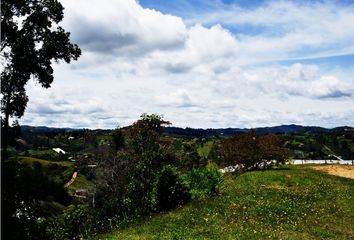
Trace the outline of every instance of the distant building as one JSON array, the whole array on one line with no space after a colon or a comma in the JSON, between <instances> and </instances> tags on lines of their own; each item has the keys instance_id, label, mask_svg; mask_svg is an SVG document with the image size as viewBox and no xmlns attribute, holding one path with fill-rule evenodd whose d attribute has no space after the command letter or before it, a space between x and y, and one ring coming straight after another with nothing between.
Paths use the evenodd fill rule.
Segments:
<instances>
[{"instance_id":1,"label":"distant building","mask_svg":"<svg viewBox=\"0 0 354 240\"><path fill-rule=\"evenodd\" d=\"M21 145L26 146L28 145L26 141L22 139L16 139L16 143Z\"/></svg>"},{"instance_id":2,"label":"distant building","mask_svg":"<svg viewBox=\"0 0 354 240\"><path fill-rule=\"evenodd\" d=\"M72 157L68 157L68 161L69 160L73 162L77 162L75 161L77 160Z\"/></svg>"},{"instance_id":3,"label":"distant building","mask_svg":"<svg viewBox=\"0 0 354 240\"><path fill-rule=\"evenodd\" d=\"M52 150L60 154L61 153L62 154L66 154L66 152L60 148L52 148Z\"/></svg>"}]
</instances>

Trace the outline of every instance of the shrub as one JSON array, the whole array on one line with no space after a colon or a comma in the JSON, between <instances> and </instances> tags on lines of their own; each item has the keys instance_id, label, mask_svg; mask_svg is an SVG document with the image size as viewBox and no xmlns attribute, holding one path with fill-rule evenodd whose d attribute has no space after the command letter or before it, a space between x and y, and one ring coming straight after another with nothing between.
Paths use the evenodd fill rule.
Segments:
<instances>
[{"instance_id":1,"label":"shrub","mask_svg":"<svg viewBox=\"0 0 354 240\"><path fill-rule=\"evenodd\" d=\"M191 196L188 188L186 184L180 176L180 175L176 168L169 165L162 168L162 170L159 176L156 188L157 190L157 205L160 210L167 210L172 209L190 200Z\"/></svg>"},{"instance_id":2,"label":"shrub","mask_svg":"<svg viewBox=\"0 0 354 240\"><path fill-rule=\"evenodd\" d=\"M207 166L202 168L198 168L192 169L186 177L189 184L189 186L191 190L192 198L200 198L209 195L217 193L223 181L222 174L219 172L218 167L215 163L211 163L209 162Z\"/></svg>"},{"instance_id":3,"label":"shrub","mask_svg":"<svg viewBox=\"0 0 354 240\"><path fill-rule=\"evenodd\" d=\"M88 207L84 205L79 205L75 206L71 205L60 215L49 219L45 222L46 228L46 234L49 239L66 239L70 240L81 239L87 239L90 229L92 216Z\"/></svg>"}]
</instances>

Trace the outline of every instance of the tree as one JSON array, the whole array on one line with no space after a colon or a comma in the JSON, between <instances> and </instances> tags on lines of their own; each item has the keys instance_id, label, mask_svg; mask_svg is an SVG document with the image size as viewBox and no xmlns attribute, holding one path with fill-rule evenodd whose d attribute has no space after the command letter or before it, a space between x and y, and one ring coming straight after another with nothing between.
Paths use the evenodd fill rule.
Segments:
<instances>
[{"instance_id":1,"label":"tree","mask_svg":"<svg viewBox=\"0 0 354 240\"><path fill-rule=\"evenodd\" d=\"M61 183L59 183L49 178L42 169L42 167L39 163L32 166L25 164L15 160L9 160L2 163L2 181L7 184L2 184L1 193L1 216L2 224L1 239L49 239L43 235L46 234L38 223L38 219L46 215L41 203L48 202L56 202L65 206L71 202L71 198Z\"/></svg>"},{"instance_id":2,"label":"tree","mask_svg":"<svg viewBox=\"0 0 354 240\"><path fill-rule=\"evenodd\" d=\"M11 127L9 126L7 134L8 140L7 140L9 144L16 145L16 138L19 138L21 135L21 128L18 122L19 121L14 121ZM5 141L5 137L2 133L1 135L1 141L3 142ZM4 126L4 122L2 118L1 125L2 128Z\"/></svg>"},{"instance_id":3,"label":"tree","mask_svg":"<svg viewBox=\"0 0 354 240\"><path fill-rule=\"evenodd\" d=\"M133 205L141 208L137 209L141 214L145 214L154 209L154 186L159 172L164 164L168 163L167 160L168 160L165 146L160 141L163 127L170 124L169 122L163 120L162 117L155 114L147 115L149 114L143 114L140 119L132 125L128 132L129 139L127 149L127 156L132 165L132 166L129 172L129 180L128 193Z\"/></svg>"},{"instance_id":4,"label":"tree","mask_svg":"<svg viewBox=\"0 0 354 240\"><path fill-rule=\"evenodd\" d=\"M262 154L262 160L265 161L274 161L274 160L278 163L285 164L285 161L288 157L288 152L286 148L285 149L284 144L280 137L276 135L272 134L268 135L262 136L259 137L259 147L260 151Z\"/></svg>"},{"instance_id":5,"label":"tree","mask_svg":"<svg viewBox=\"0 0 354 240\"><path fill-rule=\"evenodd\" d=\"M170 124L159 116L143 114L140 119L124 131L125 144L117 150L111 147L105 150L105 154L95 169L95 183L96 187L95 204L95 225L99 228L107 226L107 221L115 221L126 220L132 217L149 213L157 208L156 186L163 166L171 162L171 158L168 143L163 141L161 135L164 125ZM160 190L165 186L160 185ZM181 187L179 184L174 187ZM176 202L180 203L181 198Z\"/></svg>"},{"instance_id":6,"label":"tree","mask_svg":"<svg viewBox=\"0 0 354 240\"><path fill-rule=\"evenodd\" d=\"M278 135L269 135L261 136L257 135L255 131L251 131L251 132L238 135L229 138L223 141L222 142L219 148L220 163L224 166L233 165L237 165L245 170L263 167L271 166L274 162L279 163L285 163L285 159L287 158L287 150Z\"/></svg>"},{"instance_id":7,"label":"tree","mask_svg":"<svg viewBox=\"0 0 354 240\"><path fill-rule=\"evenodd\" d=\"M180 163L181 167L185 170L190 170L194 168L200 167L201 163L201 158L198 153L198 147L195 141L191 141L187 142L184 142L182 145L182 150L180 158Z\"/></svg>"},{"instance_id":8,"label":"tree","mask_svg":"<svg viewBox=\"0 0 354 240\"><path fill-rule=\"evenodd\" d=\"M25 86L30 78L36 81L44 88L49 88L53 80L53 74L52 61L58 62L60 59L70 64L71 60L77 60L81 54L81 50L76 44L72 44L69 38L70 34L57 24L63 19L63 6L56 0L3 0L1 4L1 62L3 66L1 74L1 110L4 120L3 133L5 137L4 146L4 151L6 153L9 124L9 118L14 117L21 118L24 113L28 100L26 93Z\"/></svg>"},{"instance_id":9,"label":"tree","mask_svg":"<svg viewBox=\"0 0 354 240\"><path fill-rule=\"evenodd\" d=\"M112 138L114 145L116 151L117 149L117 151L123 147L124 145L124 136L122 130L118 128L117 128L112 131Z\"/></svg>"},{"instance_id":10,"label":"tree","mask_svg":"<svg viewBox=\"0 0 354 240\"><path fill-rule=\"evenodd\" d=\"M260 158L258 148L257 137L254 131L253 132L237 135L229 138L221 142L220 149L219 148L221 165L225 166L234 165L239 165L247 169L247 168L252 166L259 161Z\"/></svg>"}]
</instances>

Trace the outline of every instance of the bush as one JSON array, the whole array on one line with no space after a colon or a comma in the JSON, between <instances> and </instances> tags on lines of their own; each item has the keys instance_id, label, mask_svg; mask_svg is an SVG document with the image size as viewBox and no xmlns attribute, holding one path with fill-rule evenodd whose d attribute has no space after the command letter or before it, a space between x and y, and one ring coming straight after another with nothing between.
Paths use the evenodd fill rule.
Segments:
<instances>
[{"instance_id":1,"label":"bush","mask_svg":"<svg viewBox=\"0 0 354 240\"><path fill-rule=\"evenodd\" d=\"M62 214L53 218L49 218L45 223L46 227L46 233L49 239L66 239L70 240L81 239L87 239L91 226L91 222L92 216L88 207L84 205L77 205L79 206L70 205Z\"/></svg>"},{"instance_id":2,"label":"bush","mask_svg":"<svg viewBox=\"0 0 354 240\"><path fill-rule=\"evenodd\" d=\"M186 184L180 176L180 175L176 168L169 165L162 168L162 170L158 178L157 187L156 185L157 191L157 203L158 209L163 210L167 210L172 209L184 203L189 201L191 197L189 190Z\"/></svg>"},{"instance_id":3,"label":"bush","mask_svg":"<svg viewBox=\"0 0 354 240\"><path fill-rule=\"evenodd\" d=\"M189 186L191 190L192 198L200 198L209 195L213 194L218 193L220 187L223 181L222 174L219 172L218 167L215 163L210 163L210 161L206 167L193 169L190 172L186 177L189 184Z\"/></svg>"}]
</instances>

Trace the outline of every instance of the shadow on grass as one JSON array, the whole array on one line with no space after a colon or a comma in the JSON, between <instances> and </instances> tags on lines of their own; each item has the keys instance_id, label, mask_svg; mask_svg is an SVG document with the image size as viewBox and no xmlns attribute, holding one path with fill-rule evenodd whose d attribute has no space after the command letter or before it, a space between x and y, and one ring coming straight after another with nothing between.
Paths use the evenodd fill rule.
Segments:
<instances>
[{"instance_id":1,"label":"shadow on grass","mask_svg":"<svg viewBox=\"0 0 354 240\"><path fill-rule=\"evenodd\" d=\"M280 171L278 170L282 171L287 170L285 171L293 170L292 168L287 166L282 165L280 166L276 166L268 168L258 169L254 169L246 171L246 172L259 171Z\"/></svg>"}]
</instances>

